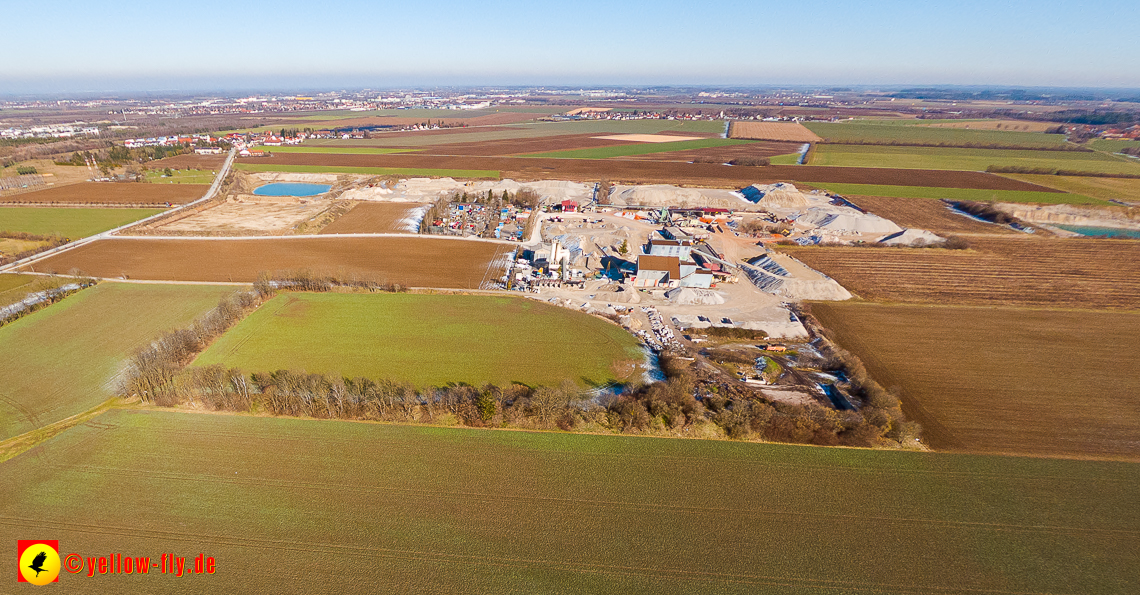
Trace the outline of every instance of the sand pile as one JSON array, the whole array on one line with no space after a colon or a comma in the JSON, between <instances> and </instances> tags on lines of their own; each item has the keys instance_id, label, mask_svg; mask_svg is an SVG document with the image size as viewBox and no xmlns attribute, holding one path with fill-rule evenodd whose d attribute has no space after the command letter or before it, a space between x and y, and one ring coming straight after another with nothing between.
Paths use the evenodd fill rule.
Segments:
<instances>
[{"instance_id":1,"label":"sand pile","mask_svg":"<svg viewBox=\"0 0 1140 595\"><path fill-rule=\"evenodd\" d=\"M726 300L723 294L716 291L685 287L668 290L665 294L666 298L676 305L713 305L724 304Z\"/></svg>"},{"instance_id":2,"label":"sand pile","mask_svg":"<svg viewBox=\"0 0 1140 595\"><path fill-rule=\"evenodd\" d=\"M795 220L797 224L813 228L839 232L854 233L887 234L901 232L903 229L891 221L875 215L862 213L854 209L843 207L813 207Z\"/></svg>"},{"instance_id":3,"label":"sand pile","mask_svg":"<svg viewBox=\"0 0 1140 595\"><path fill-rule=\"evenodd\" d=\"M729 190L685 188L668 185L654 185L628 186L614 185L608 204L624 206L679 207L691 208L706 207L737 209L747 208L752 205L738 193Z\"/></svg>"},{"instance_id":4,"label":"sand pile","mask_svg":"<svg viewBox=\"0 0 1140 595\"><path fill-rule=\"evenodd\" d=\"M762 196L756 204L761 207L778 208L790 208L797 209L806 207L810 204L808 198L792 184L784 183L774 184L756 184L752 185Z\"/></svg>"},{"instance_id":5,"label":"sand pile","mask_svg":"<svg viewBox=\"0 0 1140 595\"><path fill-rule=\"evenodd\" d=\"M905 246L918 247L943 243L945 239L929 231L918 229L906 229L906 230L888 235L878 240L879 243L891 246Z\"/></svg>"}]
</instances>

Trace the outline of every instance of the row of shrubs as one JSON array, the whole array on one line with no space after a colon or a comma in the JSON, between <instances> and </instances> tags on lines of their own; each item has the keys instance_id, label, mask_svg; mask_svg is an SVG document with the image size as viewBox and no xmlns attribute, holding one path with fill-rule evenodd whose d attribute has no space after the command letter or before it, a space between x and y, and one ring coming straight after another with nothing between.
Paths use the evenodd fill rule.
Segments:
<instances>
[{"instance_id":1,"label":"row of shrubs","mask_svg":"<svg viewBox=\"0 0 1140 595\"><path fill-rule=\"evenodd\" d=\"M1087 177L1118 178L1126 178L1131 179L1140 178L1140 174L1115 173L1095 172L1036 167L1016 166L998 166L992 165L987 167L986 171L990 173L1005 173L1064 176Z\"/></svg>"}]
</instances>

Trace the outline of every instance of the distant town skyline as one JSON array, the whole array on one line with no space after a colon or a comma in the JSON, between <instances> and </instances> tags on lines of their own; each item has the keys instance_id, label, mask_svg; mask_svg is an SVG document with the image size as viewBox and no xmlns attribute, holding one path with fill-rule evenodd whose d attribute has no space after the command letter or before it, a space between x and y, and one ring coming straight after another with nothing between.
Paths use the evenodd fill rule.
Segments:
<instances>
[{"instance_id":1,"label":"distant town skyline","mask_svg":"<svg viewBox=\"0 0 1140 595\"><path fill-rule=\"evenodd\" d=\"M9 27L0 41L0 52L13 58L0 63L0 94L53 92L168 91L456 85L975 85L1116 88L1140 88L1140 44L1132 32L1140 29L1140 12L1134 0L1101 0L1094 3L1057 0L990 2L975 0L922 2L825 0L808 5L766 1L732 1L705 6L678 2L583 2L561 7L510 0L474 4L444 0L430 5L333 0L321 3L236 4L207 0L192 6L124 0L108 4L67 1L54 5L49 19L35 3L19 3L6 8L8 23L39 23L46 26Z\"/></svg>"}]
</instances>

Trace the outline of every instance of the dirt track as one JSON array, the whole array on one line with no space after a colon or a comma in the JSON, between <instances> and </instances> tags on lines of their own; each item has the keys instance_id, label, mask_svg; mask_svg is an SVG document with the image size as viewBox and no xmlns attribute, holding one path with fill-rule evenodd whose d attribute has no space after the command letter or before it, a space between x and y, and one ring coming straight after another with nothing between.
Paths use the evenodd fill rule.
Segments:
<instances>
[{"instance_id":1,"label":"dirt track","mask_svg":"<svg viewBox=\"0 0 1140 595\"><path fill-rule=\"evenodd\" d=\"M312 236L293 239L108 239L96 241L33 264L34 271L67 273L75 270L97 277L179 281L254 282L261 273L305 270L318 274L354 275L364 279L401 283L409 286L466 289L477 289L486 279L497 278L503 272L487 270L496 258L511 250L510 245L477 241L421 238L365 237L345 238Z\"/></svg>"},{"instance_id":2,"label":"dirt track","mask_svg":"<svg viewBox=\"0 0 1140 595\"><path fill-rule=\"evenodd\" d=\"M740 188L757 182L848 183L1059 192L1049 188L981 172L841 167L788 166L738 167L717 164L641 161L611 159L593 160L509 157L455 156L441 156L410 154L369 155L281 154L242 162L270 165L296 165L499 170L502 177L523 180L561 179L589 182L604 178L617 182L660 183L715 187Z\"/></svg>"},{"instance_id":3,"label":"dirt track","mask_svg":"<svg viewBox=\"0 0 1140 595\"><path fill-rule=\"evenodd\" d=\"M4 202L35 204L114 204L143 205L185 204L201 198L210 186L203 184L167 184L82 182L77 184L62 186L5 197Z\"/></svg>"}]
</instances>

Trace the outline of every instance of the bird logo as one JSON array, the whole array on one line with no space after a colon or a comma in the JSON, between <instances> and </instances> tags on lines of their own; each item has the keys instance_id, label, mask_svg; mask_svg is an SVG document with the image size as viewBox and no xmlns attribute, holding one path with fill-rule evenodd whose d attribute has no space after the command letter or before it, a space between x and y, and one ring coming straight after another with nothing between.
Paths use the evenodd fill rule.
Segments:
<instances>
[{"instance_id":1,"label":"bird logo","mask_svg":"<svg viewBox=\"0 0 1140 595\"><path fill-rule=\"evenodd\" d=\"M34 558L32 563L27 567L36 572L37 577L45 570L43 566L44 562L46 561L47 555L46 551L40 551Z\"/></svg>"},{"instance_id":2,"label":"bird logo","mask_svg":"<svg viewBox=\"0 0 1140 595\"><path fill-rule=\"evenodd\" d=\"M58 581L61 565L57 540L18 540L18 553L19 569L18 582L26 582L38 585L45 585L49 583Z\"/></svg>"}]
</instances>

